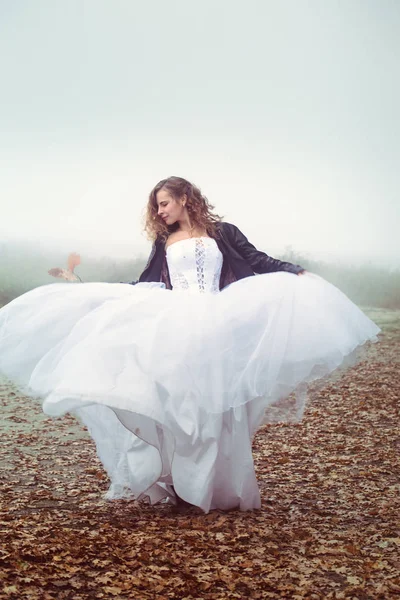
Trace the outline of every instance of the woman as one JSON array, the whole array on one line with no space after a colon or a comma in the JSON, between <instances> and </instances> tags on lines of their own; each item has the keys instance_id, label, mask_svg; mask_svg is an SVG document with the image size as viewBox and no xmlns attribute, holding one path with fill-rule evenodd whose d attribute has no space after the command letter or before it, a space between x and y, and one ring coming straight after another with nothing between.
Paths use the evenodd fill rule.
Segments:
<instances>
[{"instance_id":1,"label":"woman","mask_svg":"<svg viewBox=\"0 0 400 600\"><path fill-rule=\"evenodd\" d=\"M0 371L25 387L29 393L43 398L43 410L50 415L60 415L68 411L76 413L88 427L112 483L107 497L133 496L154 503L164 499L175 503L178 497L208 512L211 508L252 510L261 506L251 451L252 436L263 421L301 419L307 383L331 373L368 340L375 340L380 329L336 288L297 265L276 260L255 249L235 226L222 222L199 189L182 178L171 177L160 182L151 192L147 209L146 230L155 241L146 267L135 285L95 283L81 285L63 284L44 286L21 296L0 311Z\"/></svg>"},{"instance_id":2,"label":"woman","mask_svg":"<svg viewBox=\"0 0 400 600\"><path fill-rule=\"evenodd\" d=\"M200 190L184 179L177 177L171 177L159 182L151 192L147 209L146 229L149 235L155 242L146 267L138 281L161 281L171 290L171 284L165 250L169 245L187 238L211 237L215 239L224 260L218 288L222 289L229 283L259 273L283 271L299 274L305 272L302 267L274 259L256 249L234 225L221 222L220 218L211 212L213 208L201 194Z\"/></svg>"}]
</instances>

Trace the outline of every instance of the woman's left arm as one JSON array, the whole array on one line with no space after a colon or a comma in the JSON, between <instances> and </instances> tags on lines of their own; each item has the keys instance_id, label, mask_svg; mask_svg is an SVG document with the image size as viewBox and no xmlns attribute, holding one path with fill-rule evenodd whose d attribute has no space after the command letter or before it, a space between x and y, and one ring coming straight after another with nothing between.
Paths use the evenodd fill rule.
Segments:
<instances>
[{"instance_id":1,"label":"woman's left arm","mask_svg":"<svg viewBox=\"0 0 400 600\"><path fill-rule=\"evenodd\" d=\"M254 245L250 243L244 234L234 225L230 225L232 233L232 241L236 250L249 264L255 273L265 273L281 271L290 272L296 274L301 274L305 272L305 269L299 265L297 265L271 257L265 253L256 249Z\"/></svg>"}]
</instances>

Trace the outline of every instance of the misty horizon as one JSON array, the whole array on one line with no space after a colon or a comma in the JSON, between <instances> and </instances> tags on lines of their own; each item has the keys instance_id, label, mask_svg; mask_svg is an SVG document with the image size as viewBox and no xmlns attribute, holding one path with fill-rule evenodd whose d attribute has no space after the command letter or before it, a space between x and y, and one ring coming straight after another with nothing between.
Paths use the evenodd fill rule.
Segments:
<instances>
[{"instance_id":1,"label":"misty horizon","mask_svg":"<svg viewBox=\"0 0 400 600\"><path fill-rule=\"evenodd\" d=\"M127 241L81 240L62 239L49 236L43 238L25 237L21 238L3 235L0 240L0 252L2 247L7 247L11 245L16 248L28 247L38 249L42 254L48 253L50 263L52 254L68 256L70 252L76 252L81 256L82 262L86 258L90 260L104 258L119 260L133 259L146 261L150 251L152 242L146 238L146 234L142 233L142 244L136 240L131 242ZM332 264L355 266L362 266L368 264L395 271L400 271L400 263L397 257L375 256L368 256L364 254L356 255L357 254L348 255L333 251L318 251L314 252L300 249L289 244L285 246L273 248L267 244L263 245L259 243L258 248L271 256L279 258L289 253L304 259Z\"/></svg>"},{"instance_id":2,"label":"misty horizon","mask_svg":"<svg viewBox=\"0 0 400 600\"><path fill-rule=\"evenodd\" d=\"M399 217L400 85L397 75L400 52L400 5L390 0L326 3L289 0L241 3L206 0L199 6L178 0L165 4L156 0L146 5L124 0L74 0L58 3L40 0L40 10L27 0L0 3L2 91L0 99L0 239L30 240L93 256L147 256L151 247L143 232L142 214L150 191L159 180L171 175L182 176L198 185L225 220L238 226L255 246L273 256L285 253L287 249L315 260L369 262L394 268L400 267Z\"/></svg>"}]
</instances>

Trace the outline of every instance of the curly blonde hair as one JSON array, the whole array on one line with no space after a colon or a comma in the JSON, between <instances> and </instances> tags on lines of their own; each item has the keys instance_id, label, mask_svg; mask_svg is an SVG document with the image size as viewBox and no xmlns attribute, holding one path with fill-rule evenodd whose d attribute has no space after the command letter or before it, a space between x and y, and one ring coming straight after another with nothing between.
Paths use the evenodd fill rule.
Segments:
<instances>
[{"instance_id":1,"label":"curly blonde hair","mask_svg":"<svg viewBox=\"0 0 400 600\"><path fill-rule=\"evenodd\" d=\"M150 239L154 240L158 238L166 240L170 234L178 228L178 223L168 226L158 215L157 192L163 189L167 191L176 201L186 195L186 205L192 225L198 229L205 230L210 237L216 237L216 225L222 218L213 212L214 206L210 204L206 197L202 195L199 188L181 177L172 176L158 182L151 192L148 201L145 220L145 229Z\"/></svg>"}]
</instances>

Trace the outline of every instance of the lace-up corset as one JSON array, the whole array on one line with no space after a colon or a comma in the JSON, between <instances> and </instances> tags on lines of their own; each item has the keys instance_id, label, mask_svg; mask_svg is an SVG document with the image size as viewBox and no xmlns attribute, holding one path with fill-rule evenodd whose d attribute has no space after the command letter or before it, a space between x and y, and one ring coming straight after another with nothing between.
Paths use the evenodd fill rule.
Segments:
<instances>
[{"instance_id":1,"label":"lace-up corset","mask_svg":"<svg viewBox=\"0 0 400 600\"><path fill-rule=\"evenodd\" d=\"M167 260L171 283L174 291L179 290L186 290L191 292L204 293L215 293L219 292L219 282L223 260L222 255L214 239L206 237L200 237L181 240L170 245L167 249Z\"/></svg>"}]
</instances>

